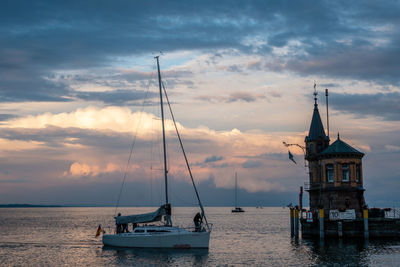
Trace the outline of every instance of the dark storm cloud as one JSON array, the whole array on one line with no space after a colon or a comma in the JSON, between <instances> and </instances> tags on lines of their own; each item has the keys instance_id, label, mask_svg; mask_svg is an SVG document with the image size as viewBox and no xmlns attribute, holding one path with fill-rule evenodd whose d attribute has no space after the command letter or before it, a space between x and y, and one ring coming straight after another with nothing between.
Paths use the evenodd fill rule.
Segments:
<instances>
[{"instance_id":1,"label":"dark storm cloud","mask_svg":"<svg viewBox=\"0 0 400 267\"><path fill-rule=\"evenodd\" d=\"M392 93L362 94L344 94L330 93L330 100L329 104L335 109L342 112L346 112L354 114L358 116L365 116L369 115L378 116L383 118L386 120L400 121L400 92L394 92Z\"/></svg>"},{"instance_id":2,"label":"dark storm cloud","mask_svg":"<svg viewBox=\"0 0 400 267\"><path fill-rule=\"evenodd\" d=\"M71 94L69 86L47 79L56 71L108 67L128 56L151 54L156 51L202 50L214 52L219 49L233 49L240 52L274 57L272 48L290 45L286 55L275 55L274 61L282 64L267 63L269 69L278 71L284 69L306 75L321 75L369 80L398 84L400 49L397 44L400 38L399 2L356 1L260 1L43 1L3 1L0 11L0 86L2 101L68 101ZM238 71L242 67L234 65L230 71ZM258 63L249 68L260 68Z\"/></svg>"}]
</instances>

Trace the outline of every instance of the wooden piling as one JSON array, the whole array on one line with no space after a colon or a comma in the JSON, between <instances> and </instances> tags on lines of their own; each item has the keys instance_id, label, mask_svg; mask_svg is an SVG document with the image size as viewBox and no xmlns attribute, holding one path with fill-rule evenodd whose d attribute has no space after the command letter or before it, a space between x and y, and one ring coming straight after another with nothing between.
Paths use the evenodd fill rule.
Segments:
<instances>
[{"instance_id":1,"label":"wooden piling","mask_svg":"<svg viewBox=\"0 0 400 267\"><path fill-rule=\"evenodd\" d=\"M324 209L320 209L319 212L319 220L320 232L319 230L320 234L320 238L324 238Z\"/></svg>"},{"instance_id":2,"label":"wooden piling","mask_svg":"<svg viewBox=\"0 0 400 267\"><path fill-rule=\"evenodd\" d=\"M341 237L343 236L343 228L342 230L343 226L342 228L343 224L342 226L342 221L338 221L337 226L338 232L338 236Z\"/></svg>"},{"instance_id":3,"label":"wooden piling","mask_svg":"<svg viewBox=\"0 0 400 267\"><path fill-rule=\"evenodd\" d=\"M299 236L299 209L297 208L294 209L295 217L294 215L295 219L294 217L295 221L295 238L297 239Z\"/></svg>"},{"instance_id":4,"label":"wooden piling","mask_svg":"<svg viewBox=\"0 0 400 267\"><path fill-rule=\"evenodd\" d=\"M290 208L290 229L291 237L294 237L294 210L291 206Z\"/></svg>"},{"instance_id":5,"label":"wooden piling","mask_svg":"<svg viewBox=\"0 0 400 267\"><path fill-rule=\"evenodd\" d=\"M364 225L364 238L367 239L369 238L369 234L368 221L368 209L364 209L363 211Z\"/></svg>"}]
</instances>

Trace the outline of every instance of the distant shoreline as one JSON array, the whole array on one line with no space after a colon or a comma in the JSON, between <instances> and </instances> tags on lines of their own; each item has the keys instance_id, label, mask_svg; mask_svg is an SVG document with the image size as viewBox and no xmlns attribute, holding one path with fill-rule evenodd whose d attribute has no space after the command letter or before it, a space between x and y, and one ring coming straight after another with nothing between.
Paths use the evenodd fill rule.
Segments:
<instances>
[{"instance_id":1,"label":"distant shoreline","mask_svg":"<svg viewBox=\"0 0 400 267\"><path fill-rule=\"evenodd\" d=\"M95 207L102 208L107 208L111 207L115 208L115 206L111 205L107 205L85 204L81 205L77 204L54 205L46 204L17 204L13 203L11 204L0 204L0 208L48 208L46 207L53 208L86 208L84 207L91 208L89 207L97 208ZM160 206L134 206L122 205L118 207L121 208L157 208ZM273 207L275 206L241 206L244 208L252 208ZM231 206L204 206L207 207L221 207L232 208ZM196 206L174 206L177 207L198 207ZM281 206L277 206L275 207L279 207Z\"/></svg>"},{"instance_id":2,"label":"distant shoreline","mask_svg":"<svg viewBox=\"0 0 400 267\"><path fill-rule=\"evenodd\" d=\"M26 204L0 204L0 208L20 208L41 207L63 207L65 206L57 205L42 205Z\"/></svg>"}]
</instances>

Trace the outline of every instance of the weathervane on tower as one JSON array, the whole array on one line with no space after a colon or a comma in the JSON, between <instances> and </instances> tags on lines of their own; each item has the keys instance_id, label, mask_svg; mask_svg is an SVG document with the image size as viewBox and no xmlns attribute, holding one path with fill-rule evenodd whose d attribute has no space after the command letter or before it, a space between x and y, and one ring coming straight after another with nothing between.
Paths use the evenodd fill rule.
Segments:
<instances>
[{"instance_id":1,"label":"weathervane on tower","mask_svg":"<svg viewBox=\"0 0 400 267\"><path fill-rule=\"evenodd\" d=\"M315 107L317 104L317 97L318 93L316 89L316 83L314 80L314 94L313 92L315 103Z\"/></svg>"}]
</instances>

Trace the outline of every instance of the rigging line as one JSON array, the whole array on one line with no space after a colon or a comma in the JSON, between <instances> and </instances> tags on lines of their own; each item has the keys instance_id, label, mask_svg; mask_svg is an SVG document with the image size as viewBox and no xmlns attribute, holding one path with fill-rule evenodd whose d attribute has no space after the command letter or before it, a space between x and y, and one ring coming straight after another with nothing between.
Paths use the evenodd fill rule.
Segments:
<instances>
[{"instance_id":1,"label":"rigging line","mask_svg":"<svg viewBox=\"0 0 400 267\"><path fill-rule=\"evenodd\" d=\"M186 205L194 206L198 203L188 202L188 201L184 199L179 197L174 190L170 190L170 191L175 198L182 203ZM171 182L170 184L172 184Z\"/></svg>"},{"instance_id":2,"label":"rigging line","mask_svg":"<svg viewBox=\"0 0 400 267\"><path fill-rule=\"evenodd\" d=\"M193 177L188 160L185 152L181 138L176 124L175 118L173 114L172 110L167 94L164 84L163 82L162 84L162 88L163 86L165 96L168 104L171 115L175 128L177 135L183 154L188 170L194 189L197 197L198 203L200 207L202 212L202 216L205 220L208 230L210 230L210 228L207 219L205 215L204 209L199 196Z\"/></svg>"},{"instance_id":3,"label":"rigging line","mask_svg":"<svg viewBox=\"0 0 400 267\"><path fill-rule=\"evenodd\" d=\"M120 201L122 193L122 192L126 179L129 166L133 153L133 149L136 142L137 136L139 130L139 126L141 123L144 107L147 99L149 95L150 82L154 74L154 72L152 72L146 91L145 97L144 97L140 113L139 121L138 121L135 133L133 137L130 149L130 153L128 158L123 177L123 179L118 196L116 205L114 213L114 217L115 217L117 212L117 207L118 209Z\"/></svg>"}]
</instances>

